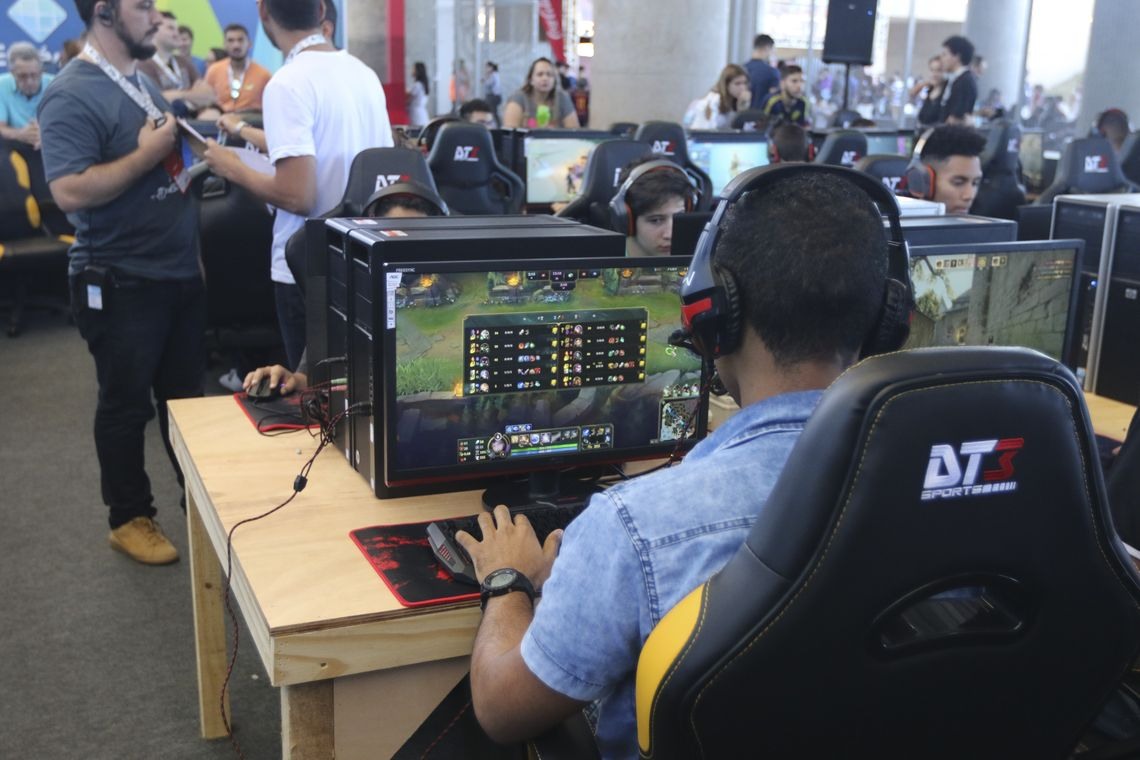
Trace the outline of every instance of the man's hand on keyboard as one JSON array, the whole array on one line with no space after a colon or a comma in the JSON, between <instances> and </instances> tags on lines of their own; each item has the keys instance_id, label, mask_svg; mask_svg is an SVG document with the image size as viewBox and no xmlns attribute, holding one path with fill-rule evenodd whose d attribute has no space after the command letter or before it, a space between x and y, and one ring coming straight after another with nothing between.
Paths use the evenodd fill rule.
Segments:
<instances>
[{"instance_id":1,"label":"man's hand on keyboard","mask_svg":"<svg viewBox=\"0 0 1140 760\"><path fill-rule=\"evenodd\" d=\"M536 589L540 589L549 575L561 541L563 530L554 530L548 537L543 547L539 545L534 531L526 517L520 514L513 521L506 506L499 504L492 513L483 512L477 517L485 539L478 541L464 530L457 533L456 538L471 557L476 569L476 578L481 580L489 573L497 569L509 567L517 570L528 577Z\"/></svg>"}]
</instances>

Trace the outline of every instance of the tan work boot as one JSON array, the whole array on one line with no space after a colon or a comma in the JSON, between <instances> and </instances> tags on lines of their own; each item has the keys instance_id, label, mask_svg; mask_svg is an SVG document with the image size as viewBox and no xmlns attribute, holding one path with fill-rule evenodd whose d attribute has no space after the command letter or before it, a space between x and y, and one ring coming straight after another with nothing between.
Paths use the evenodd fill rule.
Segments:
<instances>
[{"instance_id":1,"label":"tan work boot","mask_svg":"<svg viewBox=\"0 0 1140 760\"><path fill-rule=\"evenodd\" d=\"M109 540L111 548L122 553L143 564L156 565L168 564L178 560L179 554L176 548L169 540L158 525L152 518L139 516L110 531Z\"/></svg>"}]
</instances>

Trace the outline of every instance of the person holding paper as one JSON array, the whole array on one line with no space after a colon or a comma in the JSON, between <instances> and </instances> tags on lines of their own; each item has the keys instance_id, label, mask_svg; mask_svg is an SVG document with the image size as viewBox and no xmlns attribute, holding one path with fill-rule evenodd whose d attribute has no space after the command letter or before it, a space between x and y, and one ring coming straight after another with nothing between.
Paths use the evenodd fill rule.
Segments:
<instances>
[{"instance_id":1,"label":"person holding paper","mask_svg":"<svg viewBox=\"0 0 1140 760\"><path fill-rule=\"evenodd\" d=\"M45 173L54 199L77 229L70 253L69 275L74 319L94 359L98 389L94 429L104 503L109 507L110 546L143 564L166 564L178 559L178 552L153 519L156 511L144 461L144 432L157 407L161 436L181 484L182 479L167 436L166 400L201 395L205 360L206 297L199 262L198 226L172 113L157 86L138 73L137 62L155 55L153 39L162 18L151 0L75 0L79 15L87 27L87 43L82 54L69 64L47 88L38 110Z\"/></svg>"},{"instance_id":2,"label":"person holding paper","mask_svg":"<svg viewBox=\"0 0 1140 760\"><path fill-rule=\"evenodd\" d=\"M322 0L261 0L258 6L260 20L274 46L286 53L285 63L273 76L263 94L265 135L269 158L276 170L273 175L262 174L244 163L240 156L209 141L205 159L215 174L242 186L278 209L274 224L271 276L275 284L278 319L290 367L298 365L305 342L304 301L285 260L285 244L308 216L320 214L334 207L343 195L353 158L365 148L394 146L382 86L375 72L349 53L337 50L321 33Z\"/></svg>"}]
</instances>

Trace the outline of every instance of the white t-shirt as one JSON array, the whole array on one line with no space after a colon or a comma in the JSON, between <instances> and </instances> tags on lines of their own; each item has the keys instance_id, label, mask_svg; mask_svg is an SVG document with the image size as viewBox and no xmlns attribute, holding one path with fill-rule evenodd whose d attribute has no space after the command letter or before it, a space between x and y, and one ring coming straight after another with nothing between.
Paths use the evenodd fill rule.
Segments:
<instances>
[{"instance_id":1,"label":"white t-shirt","mask_svg":"<svg viewBox=\"0 0 1140 760\"><path fill-rule=\"evenodd\" d=\"M308 51L301 53L275 73L265 88L263 99L263 116L270 161L275 163L285 157L314 156L316 160L317 195L312 215L317 216L335 207L343 196L353 159L360 151L374 147L390 147L394 145L383 89L377 75L358 59L343 51ZM271 280L292 285L295 281L285 261L285 245L292 234L303 226L305 218L279 209L274 223Z\"/></svg>"}]
</instances>

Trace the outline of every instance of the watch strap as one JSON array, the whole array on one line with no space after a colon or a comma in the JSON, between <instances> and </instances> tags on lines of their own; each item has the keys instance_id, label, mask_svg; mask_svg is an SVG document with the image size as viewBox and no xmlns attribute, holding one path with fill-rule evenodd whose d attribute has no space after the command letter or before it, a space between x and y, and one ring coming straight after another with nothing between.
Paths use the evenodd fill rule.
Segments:
<instances>
[{"instance_id":1,"label":"watch strap","mask_svg":"<svg viewBox=\"0 0 1140 760\"><path fill-rule=\"evenodd\" d=\"M520 572L512 568L502 568L488 574L481 585L480 602L480 608L484 611L490 598L500 596L517 591L525 593L533 604L538 595L530 579ZM511 583L497 588L487 586L487 579L502 570L509 570L514 573L515 577Z\"/></svg>"}]
</instances>

